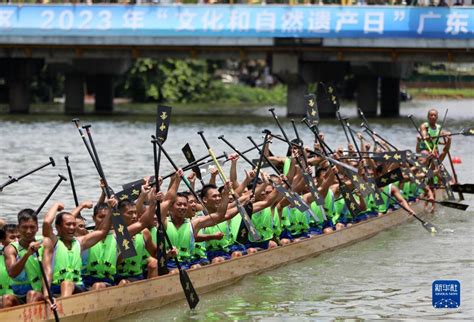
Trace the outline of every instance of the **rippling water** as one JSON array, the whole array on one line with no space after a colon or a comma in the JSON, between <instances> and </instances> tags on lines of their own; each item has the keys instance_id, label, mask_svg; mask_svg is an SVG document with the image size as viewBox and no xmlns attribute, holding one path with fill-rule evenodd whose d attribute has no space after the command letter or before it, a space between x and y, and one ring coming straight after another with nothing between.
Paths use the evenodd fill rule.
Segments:
<instances>
[{"instance_id":1,"label":"rippling water","mask_svg":"<svg viewBox=\"0 0 474 322\"><path fill-rule=\"evenodd\" d=\"M431 221L443 231L434 238L415 222L392 229L360 243L258 275L246 277L243 281L210 294L201 295L201 302L194 312L189 311L184 301L156 310L144 312L122 320L273 320L330 319L469 319L474 320L474 253L473 240L474 226L473 211L460 212L449 208L440 208ZM19 209L26 207L36 208L57 180L57 173L67 174L63 156L69 154L79 198L95 200L99 197L98 177L80 138L69 117L54 115L12 116L0 114L0 182L6 180L8 175L18 175L29 169L48 161L49 156L54 157L58 165L54 168L49 167L6 188L0 195L0 217L13 220ZM153 173L152 148L149 139L154 130L154 116L122 116L107 117L83 116L84 122L89 121L93 124L93 135L105 172L112 187L119 191L122 184ZM197 157L206 154L205 147L196 132L202 128L215 152L231 151L216 138L221 134L241 149L251 146L245 137L251 135L260 142L263 127L280 133L265 108L253 114L215 117L173 117L166 148L179 165L186 163L180 150L188 141ZM472 126L474 119L474 101L424 101L402 106L402 115L414 114L419 124L430 106L438 107L442 118L445 108L450 108L446 128L453 131ZM415 131L406 118L370 120L371 125L394 144L403 148L412 148L415 144ZM461 283L461 307L457 309L434 309L431 304L431 283L437 279L458 279ZM458 136L453 140L452 155L462 158L462 164L456 166L460 181L468 184L474 181L472 149L474 138ZM345 143L345 138L337 122L323 119L321 129L334 146ZM64 201L67 208L74 207L71 191L68 182L62 184L52 199ZM275 142L271 148L274 153L282 153L287 149L283 143ZM311 134L301 125L300 133L305 142L310 142ZM355 108L341 110L343 114L356 118ZM163 160L162 173L170 172L171 166ZM284 122L290 137L294 136L289 122ZM468 203L474 208L472 196L466 195ZM360 120L354 119L352 127L357 128Z\"/></svg>"}]
</instances>

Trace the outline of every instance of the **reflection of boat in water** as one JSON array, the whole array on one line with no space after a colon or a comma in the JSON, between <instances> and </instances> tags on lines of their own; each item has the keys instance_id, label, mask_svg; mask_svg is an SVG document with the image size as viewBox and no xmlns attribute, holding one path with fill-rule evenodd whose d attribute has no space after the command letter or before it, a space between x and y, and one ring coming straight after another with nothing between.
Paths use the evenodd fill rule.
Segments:
<instances>
[{"instance_id":1,"label":"reflection of boat in water","mask_svg":"<svg viewBox=\"0 0 474 322\"><path fill-rule=\"evenodd\" d=\"M253 254L187 271L199 295L200 294L210 292L236 282L248 274L256 273L309 257L315 256L325 251L348 245L371 237L382 231L414 219L403 210L399 209L393 212L355 224L351 227L328 234L319 235L283 246L258 252ZM58 299L58 310L61 321L99 321L117 318L145 310L157 308L185 298L179 279L179 274L163 276L119 286L79 294L63 299ZM54 320L54 316L44 303L38 302L0 310L0 321L19 321ZM423 201L411 205L415 211L423 211Z\"/></svg>"}]
</instances>

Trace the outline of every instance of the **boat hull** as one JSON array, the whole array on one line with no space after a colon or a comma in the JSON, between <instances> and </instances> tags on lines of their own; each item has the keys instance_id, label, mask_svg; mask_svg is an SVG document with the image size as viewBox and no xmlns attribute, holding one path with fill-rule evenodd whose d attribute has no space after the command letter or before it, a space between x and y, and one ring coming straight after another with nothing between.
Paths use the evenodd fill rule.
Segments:
<instances>
[{"instance_id":1,"label":"boat hull","mask_svg":"<svg viewBox=\"0 0 474 322\"><path fill-rule=\"evenodd\" d=\"M257 273L310 257L316 256L325 251L332 250L372 237L380 232L414 219L403 210L399 210L356 224L351 227L328 234L320 235L273 249L264 251L219 263L188 271L194 286L199 294L207 293L235 282L247 275ZM164 276L120 286L79 294L63 299L58 300L58 310L61 321L109 320L137 312L161 307L168 304L185 298L181 286L178 274ZM0 311L0 321L31 321L54 320L54 317L44 303L34 303L6 309ZM416 211L421 213L423 205L421 201L411 206Z\"/></svg>"}]
</instances>

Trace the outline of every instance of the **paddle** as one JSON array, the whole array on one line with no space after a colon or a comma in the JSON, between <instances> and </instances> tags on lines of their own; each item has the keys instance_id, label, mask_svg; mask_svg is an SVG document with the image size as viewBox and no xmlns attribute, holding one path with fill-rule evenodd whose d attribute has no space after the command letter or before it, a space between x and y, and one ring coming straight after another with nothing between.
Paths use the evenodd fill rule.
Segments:
<instances>
[{"instance_id":1,"label":"paddle","mask_svg":"<svg viewBox=\"0 0 474 322\"><path fill-rule=\"evenodd\" d=\"M413 213L412 214L422 225L427 231L433 234L437 233L439 230L438 228L429 222L422 219L421 219L417 214ZM411 213L410 210L405 207L395 198L388 194L384 191L382 189L382 193L384 194L390 199L395 202L402 208L409 213Z\"/></svg>"},{"instance_id":2,"label":"paddle","mask_svg":"<svg viewBox=\"0 0 474 322\"><path fill-rule=\"evenodd\" d=\"M196 161L193 153L189 144L190 143L186 143L186 144L182 149L183 154L184 154L186 159L190 164L195 162ZM204 180L203 182L201 170L197 165L193 167L192 170L196 175L196 176L203 186L205 185Z\"/></svg>"},{"instance_id":3,"label":"paddle","mask_svg":"<svg viewBox=\"0 0 474 322\"><path fill-rule=\"evenodd\" d=\"M306 170L307 166L307 159L305 159L305 153L302 146L296 145L300 150L303 158L306 164L304 166L301 161L297 156L295 159L302 172L305 183L311 191L313 197L318 205L324 205L324 199L320 195L315 185L312 177L308 174ZM269 110L277 124L284 138L290 149L296 144L292 144L282 126L277 116L274 111L274 108L270 108ZM301 140L298 141L301 142ZM323 213L324 215L324 210Z\"/></svg>"},{"instance_id":4,"label":"paddle","mask_svg":"<svg viewBox=\"0 0 474 322\"><path fill-rule=\"evenodd\" d=\"M257 164L256 173L255 177L253 182L251 192L252 190L252 195L254 198L255 194L255 191L257 186L258 180L262 165L264 154L264 152L267 146L268 142L268 138L270 134L271 133L267 132L265 134L264 140L264 144L262 149L260 153L260 157Z\"/></svg>"},{"instance_id":5,"label":"paddle","mask_svg":"<svg viewBox=\"0 0 474 322\"><path fill-rule=\"evenodd\" d=\"M315 184L312 177L306 172L308 171L303 171L303 178L310 191L312 197L320 209L323 219L327 221L327 219L324 207L325 200L319 193L318 189ZM302 145L298 145L300 152L301 156L302 156L305 169L309 166L306 154ZM294 120L291 120L292 125L298 142L302 142ZM313 124L317 124L314 121Z\"/></svg>"},{"instance_id":6,"label":"paddle","mask_svg":"<svg viewBox=\"0 0 474 322\"><path fill-rule=\"evenodd\" d=\"M454 184L450 187L452 187L453 191L458 192L472 194L474 193L474 184Z\"/></svg>"},{"instance_id":7,"label":"paddle","mask_svg":"<svg viewBox=\"0 0 474 322\"><path fill-rule=\"evenodd\" d=\"M439 138L443 137L459 135L468 136L474 136L474 127L473 127L466 129L462 129L461 131L449 134L444 134L437 136L433 136L430 138Z\"/></svg>"},{"instance_id":8,"label":"paddle","mask_svg":"<svg viewBox=\"0 0 474 322\"><path fill-rule=\"evenodd\" d=\"M290 190L291 186L287 179L283 178L282 177L282 181L289 187L287 189L280 184L276 184L270 177L269 179L270 183L278 190L280 194L285 195L285 198L296 208L300 211L304 212L310 209L310 206L302 199L300 195ZM280 172L273 163L271 163L269 159L264 155L265 159L270 166L275 172L278 176L282 176ZM248 136L249 141L255 146L257 146L256 143L251 136ZM259 153L264 153L258 147ZM312 211L310 214L316 218ZM254 168L255 164L250 163ZM266 131L270 132L267 129Z\"/></svg>"},{"instance_id":9,"label":"paddle","mask_svg":"<svg viewBox=\"0 0 474 322\"><path fill-rule=\"evenodd\" d=\"M48 157L50 161L38 167L28 171L25 173L17 177L11 176L9 176L9 179L4 183L0 185L0 192L2 192L4 188L13 183L18 181L27 176L47 166L52 165L54 168L55 166L55 162L53 158L52 157Z\"/></svg>"},{"instance_id":10,"label":"paddle","mask_svg":"<svg viewBox=\"0 0 474 322\"><path fill-rule=\"evenodd\" d=\"M112 210L112 223L118 246L123 259L136 256L136 251L128 229L126 229L126 224L116 205ZM108 184L99 159L92 137L90 130L90 125L82 127L86 130L90 143L90 147L80 126L79 119L73 119L72 122L74 122L95 167L105 186L105 192L108 198L112 198L114 193Z\"/></svg>"},{"instance_id":11,"label":"paddle","mask_svg":"<svg viewBox=\"0 0 474 322\"><path fill-rule=\"evenodd\" d=\"M43 281L45 285L48 296L48 298L51 304L55 303L55 301L52 295L48 281L43 266L39 253L36 250L36 255L43 280ZM40 213L44 206L49 200L56 190L63 180L64 181L68 181L65 177L60 174L58 174L59 178L58 180L52 189L48 194L36 211L36 216ZM53 312L55 319L56 322L59 322L59 317L56 307L53 311Z\"/></svg>"},{"instance_id":12,"label":"paddle","mask_svg":"<svg viewBox=\"0 0 474 322\"><path fill-rule=\"evenodd\" d=\"M455 185L456 184L458 183L458 179L457 175L452 159L451 154L449 150L449 148L447 152L447 153L450 164L454 178ZM464 196L463 196L462 192L458 192L459 198L460 200L464 200ZM443 141L446 145L446 138L443 137Z\"/></svg>"},{"instance_id":13,"label":"paddle","mask_svg":"<svg viewBox=\"0 0 474 322\"><path fill-rule=\"evenodd\" d=\"M61 183L63 181L67 181L66 177L60 174L58 174L59 178L53 188L47 196L43 201L36 211L37 216L43 208L46 203L50 198L52 195L56 190Z\"/></svg>"},{"instance_id":14,"label":"paddle","mask_svg":"<svg viewBox=\"0 0 474 322\"><path fill-rule=\"evenodd\" d=\"M446 201L441 201L431 200L423 198L418 198L418 199L434 203L442 205L447 207L465 211L469 206L469 205L458 203Z\"/></svg>"},{"instance_id":15,"label":"paddle","mask_svg":"<svg viewBox=\"0 0 474 322\"><path fill-rule=\"evenodd\" d=\"M244 207L242 205L239 200L239 196L235 192L232 187L230 193L234 196L236 206L240 215L241 215L243 221L253 241L259 241L261 238ZM217 160L215 155L213 151L210 147L205 137L204 136L203 131L199 131L198 133L201 137L207 149L209 154L214 161L220 176L223 182L227 182L226 176Z\"/></svg>"},{"instance_id":16,"label":"paddle","mask_svg":"<svg viewBox=\"0 0 474 322\"><path fill-rule=\"evenodd\" d=\"M161 218L161 205L160 201L157 201L156 212L157 223L158 223L156 234L157 246L157 257L158 275L162 276L168 274L169 272L167 265L166 250L164 242L167 237ZM159 105L157 107L156 129L155 134L157 136L153 139L159 139L160 144L164 144L167 138L170 122L171 112L172 108L167 106ZM161 157L161 148L157 153L156 143L155 145L152 140L153 147L155 180L156 186L156 190L158 193L160 188L159 181L159 169ZM180 271L181 267L177 266ZM180 281L181 279L181 272L180 273ZM172 247L171 243L168 244ZM187 300L188 296L186 296Z\"/></svg>"},{"instance_id":17,"label":"paddle","mask_svg":"<svg viewBox=\"0 0 474 322\"><path fill-rule=\"evenodd\" d=\"M69 161L69 156L64 156L68 172L68 175L71 186L72 191L75 204L76 207L80 206L79 205L78 199L77 195L73 178L72 172ZM79 216L81 216L80 212L79 211Z\"/></svg>"},{"instance_id":18,"label":"paddle","mask_svg":"<svg viewBox=\"0 0 474 322\"><path fill-rule=\"evenodd\" d=\"M47 292L48 298L51 304L55 303L55 299L54 299L49 285L48 282L43 266L41 259L40 261L40 256L38 251L35 251L36 255L43 280L43 281L45 284ZM56 322L58 322L60 321L59 316L57 310L57 308L53 308L53 312L54 316Z\"/></svg>"}]
</instances>

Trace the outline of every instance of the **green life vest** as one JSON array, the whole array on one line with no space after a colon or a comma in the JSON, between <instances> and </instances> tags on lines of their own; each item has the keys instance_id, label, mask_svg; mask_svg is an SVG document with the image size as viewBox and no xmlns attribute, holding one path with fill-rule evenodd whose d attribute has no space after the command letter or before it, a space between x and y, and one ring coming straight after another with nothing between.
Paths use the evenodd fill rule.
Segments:
<instances>
[{"instance_id":1,"label":"green life vest","mask_svg":"<svg viewBox=\"0 0 474 322\"><path fill-rule=\"evenodd\" d=\"M194 237L190 220L186 219L185 220L182 225L178 229L173 223L169 217L166 231L168 235L173 246L177 248L178 252L178 260L180 261L189 262L191 259L191 253L194 248Z\"/></svg>"},{"instance_id":2,"label":"green life vest","mask_svg":"<svg viewBox=\"0 0 474 322\"><path fill-rule=\"evenodd\" d=\"M346 205L344 198L340 197L340 198L334 201L334 213L332 217L331 215L331 220L334 225L338 223L339 219L341 216L350 214L350 213L347 208Z\"/></svg>"},{"instance_id":3,"label":"green life vest","mask_svg":"<svg viewBox=\"0 0 474 322\"><path fill-rule=\"evenodd\" d=\"M228 247L231 243L230 229L227 220L216 225L204 228L204 232L207 234L215 234L219 232L225 233L221 240L208 240L206 243L206 247L208 251L213 251L220 250L228 252L229 248Z\"/></svg>"},{"instance_id":4,"label":"green life vest","mask_svg":"<svg viewBox=\"0 0 474 322\"><path fill-rule=\"evenodd\" d=\"M331 189L329 189L325 197L324 202L324 208L326 209L326 213L328 217L332 218L333 215L335 211L334 204L334 195ZM324 221L324 220L321 209L319 205L317 205L315 201L313 201L310 206L313 212L318 218L319 219L317 223L314 222L314 218L310 215L310 224L313 224L321 228Z\"/></svg>"},{"instance_id":5,"label":"green life vest","mask_svg":"<svg viewBox=\"0 0 474 322\"><path fill-rule=\"evenodd\" d=\"M287 157L284 162L283 169L283 174L286 176L288 173L290 169L291 163L291 158Z\"/></svg>"},{"instance_id":6,"label":"green life vest","mask_svg":"<svg viewBox=\"0 0 474 322\"><path fill-rule=\"evenodd\" d=\"M384 203L377 207L377 211L381 213L386 213L391 203L391 199L388 197L391 196L391 184L388 185L384 187L383 186L383 191L381 194L381 195L383 202Z\"/></svg>"},{"instance_id":7,"label":"green life vest","mask_svg":"<svg viewBox=\"0 0 474 322\"><path fill-rule=\"evenodd\" d=\"M87 260L86 270L84 275L92 276L98 278L104 278L113 279L117 271L116 267L117 257L117 245L115 237L113 233L109 233L104 240L99 242L89 249L88 262Z\"/></svg>"},{"instance_id":8,"label":"green life vest","mask_svg":"<svg viewBox=\"0 0 474 322\"><path fill-rule=\"evenodd\" d=\"M52 284L56 285L60 285L64 281L71 281L78 285L82 285L81 269L82 265L81 250L80 242L75 239L72 240L72 245L70 250L66 247L62 240L58 238L55 247L53 257L53 279Z\"/></svg>"},{"instance_id":9,"label":"green life vest","mask_svg":"<svg viewBox=\"0 0 474 322\"><path fill-rule=\"evenodd\" d=\"M366 205L366 211L364 212L372 212L377 211L376 202L375 204L374 194L369 194L368 196L364 197L364 198Z\"/></svg>"},{"instance_id":10,"label":"green life vest","mask_svg":"<svg viewBox=\"0 0 474 322\"><path fill-rule=\"evenodd\" d=\"M273 216L274 222L273 228L274 230L274 236L279 237L282 231L281 221L280 218L277 207L275 207Z\"/></svg>"},{"instance_id":11,"label":"green life vest","mask_svg":"<svg viewBox=\"0 0 474 322\"><path fill-rule=\"evenodd\" d=\"M28 257L23 270L13 279L13 285L30 285L33 290L36 291L41 292L42 288L42 276L38 260L35 254ZM9 244L16 249L17 254L16 258L18 262L27 252L27 248L23 248L18 242L14 242ZM44 250L42 245L38 251L41 257ZM36 237L36 241L41 241L42 239Z\"/></svg>"},{"instance_id":12,"label":"green life vest","mask_svg":"<svg viewBox=\"0 0 474 322\"><path fill-rule=\"evenodd\" d=\"M143 233L138 233L133 237L133 241L136 252L136 255L122 260L122 262L117 265L117 275L124 277L129 277L141 275L143 273L142 268L142 260L145 253L145 244L144 240Z\"/></svg>"},{"instance_id":13,"label":"green life vest","mask_svg":"<svg viewBox=\"0 0 474 322\"><path fill-rule=\"evenodd\" d=\"M6 267L4 255L4 247L0 245L0 296L10 294L14 294L12 289L11 286L13 282L13 281L8 274Z\"/></svg>"},{"instance_id":14,"label":"green life vest","mask_svg":"<svg viewBox=\"0 0 474 322\"><path fill-rule=\"evenodd\" d=\"M231 218L229 226L230 230L230 234L231 242L229 246L238 243L237 240L238 239L239 239L239 234L242 230L240 228L242 224L242 216L238 215ZM245 234L244 236L240 236L241 237L245 237Z\"/></svg>"},{"instance_id":15,"label":"green life vest","mask_svg":"<svg viewBox=\"0 0 474 322\"><path fill-rule=\"evenodd\" d=\"M150 256L151 258L151 254L145 248L145 252L142 258L142 269L145 269L147 265L147 261ZM154 244L157 245L157 239L156 232L157 234L157 229L156 227L152 227L150 230L151 237Z\"/></svg>"},{"instance_id":16,"label":"green life vest","mask_svg":"<svg viewBox=\"0 0 474 322\"><path fill-rule=\"evenodd\" d=\"M267 241L273 238L273 216L272 211L270 206L266 208L253 214L251 219L255 227L261 238L259 242ZM249 241L255 242L249 234Z\"/></svg>"},{"instance_id":17,"label":"green life vest","mask_svg":"<svg viewBox=\"0 0 474 322\"><path fill-rule=\"evenodd\" d=\"M307 215L303 212L302 212L295 208L289 207L285 207L283 210L284 214L286 212L290 225L288 228L289 230L292 235L298 235L309 231L309 225Z\"/></svg>"},{"instance_id":18,"label":"green life vest","mask_svg":"<svg viewBox=\"0 0 474 322\"><path fill-rule=\"evenodd\" d=\"M194 245L194 247L191 255L193 260L202 259L207 259L207 255L206 250L207 243L205 242L195 242Z\"/></svg>"},{"instance_id":19,"label":"green life vest","mask_svg":"<svg viewBox=\"0 0 474 322\"><path fill-rule=\"evenodd\" d=\"M424 140L420 141L420 146L422 150L427 149L427 144L431 150L432 151L437 150L438 146L439 138L436 138L429 141L427 139L426 144ZM438 124L436 124L436 128L432 129L428 122L425 122L424 125L427 129L427 134L431 137L435 137L440 135L441 126Z\"/></svg>"}]
</instances>

